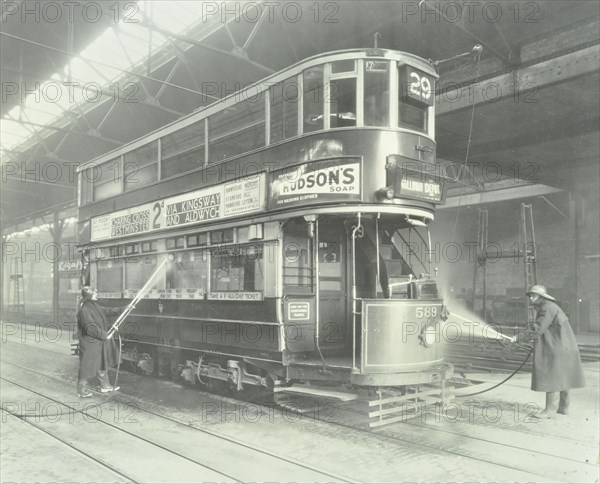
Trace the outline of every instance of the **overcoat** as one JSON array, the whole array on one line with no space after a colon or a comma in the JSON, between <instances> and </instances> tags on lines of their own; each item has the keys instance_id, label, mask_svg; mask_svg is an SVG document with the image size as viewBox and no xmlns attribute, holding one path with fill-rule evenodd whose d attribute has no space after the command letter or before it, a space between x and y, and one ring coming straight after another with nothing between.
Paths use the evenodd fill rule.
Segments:
<instances>
[{"instance_id":1,"label":"overcoat","mask_svg":"<svg viewBox=\"0 0 600 484\"><path fill-rule=\"evenodd\" d=\"M537 307L537 312L532 335L534 339L532 380L531 389L535 391L550 392L561 391L586 386L577 342L567 317L558 304L544 298Z\"/></svg>"},{"instance_id":2,"label":"overcoat","mask_svg":"<svg viewBox=\"0 0 600 484\"><path fill-rule=\"evenodd\" d=\"M114 338L106 340L107 333L110 328L106 313L118 313L119 309L105 309L100 304L93 300L89 299L84 299L77 312L77 318L79 342L79 354L80 358L79 379L81 380L95 377L98 371L104 371L118 363L118 348Z\"/></svg>"}]
</instances>

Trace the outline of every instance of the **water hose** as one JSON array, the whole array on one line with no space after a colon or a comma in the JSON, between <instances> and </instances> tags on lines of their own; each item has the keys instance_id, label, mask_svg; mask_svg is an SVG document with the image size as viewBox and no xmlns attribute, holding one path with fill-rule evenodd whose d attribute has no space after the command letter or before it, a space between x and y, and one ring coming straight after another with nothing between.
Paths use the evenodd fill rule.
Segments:
<instances>
[{"instance_id":1,"label":"water hose","mask_svg":"<svg viewBox=\"0 0 600 484\"><path fill-rule=\"evenodd\" d=\"M489 388L481 391L463 395L456 395L457 398L461 398L468 397L485 393L494 389L500 386L505 383L510 379L517 374L529 359L533 351L533 346L529 351L525 358L518 368L512 372L509 376L500 382Z\"/></svg>"}]
</instances>

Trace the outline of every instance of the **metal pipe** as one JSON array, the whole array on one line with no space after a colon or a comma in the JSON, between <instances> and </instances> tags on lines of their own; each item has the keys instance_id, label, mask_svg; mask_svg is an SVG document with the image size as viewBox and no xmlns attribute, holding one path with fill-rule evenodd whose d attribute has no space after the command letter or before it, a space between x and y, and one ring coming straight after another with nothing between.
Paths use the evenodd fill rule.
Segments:
<instances>
[{"instance_id":1,"label":"metal pipe","mask_svg":"<svg viewBox=\"0 0 600 484\"><path fill-rule=\"evenodd\" d=\"M356 369L356 324L355 317L357 316L356 307L356 237L357 232L362 229L361 220L361 214L359 211L357 214L358 223L352 232L352 304L352 333L353 337L352 352L353 369Z\"/></svg>"},{"instance_id":2,"label":"metal pipe","mask_svg":"<svg viewBox=\"0 0 600 484\"><path fill-rule=\"evenodd\" d=\"M379 260L380 256L379 249L380 244L379 243L379 221L380 213L378 213L375 221L376 243L376 284L378 283L383 287L381 283L380 276L380 264Z\"/></svg>"},{"instance_id":3,"label":"metal pipe","mask_svg":"<svg viewBox=\"0 0 600 484\"><path fill-rule=\"evenodd\" d=\"M325 370L326 364L319 345L319 328L320 324L319 320L320 312L320 306L319 302L320 298L320 289L319 266L319 220L318 216L314 222L315 226L315 234L313 246L314 248L315 274L316 272L315 283L315 345L323 363L323 367Z\"/></svg>"},{"instance_id":4,"label":"metal pipe","mask_svg":"<svg viewBox=\"0 0 600 484\"><path fill-rule=\"evenodd\" d=\"M154 279L162 268L170 258L169 254L159 265L155 271L150 277L146 283L138 292L126 308L117 319L113 325L112 325L107 334L107 339L111 339L114 334L118 329L120 325L131 312L150 287L150 286Z\"/></svg>"}]
</instances>

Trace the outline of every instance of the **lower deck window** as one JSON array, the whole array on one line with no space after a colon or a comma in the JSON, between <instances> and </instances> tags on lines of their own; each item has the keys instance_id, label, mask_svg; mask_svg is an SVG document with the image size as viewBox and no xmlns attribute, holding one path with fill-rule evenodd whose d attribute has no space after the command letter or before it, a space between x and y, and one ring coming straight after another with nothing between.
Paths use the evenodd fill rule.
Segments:
<instances>
[{"instance_id":1,"label":"lower deck window","mask_svg":"<svg viewBox=\"0 0 600 484\"><path fill-rule=\"evenodd\" d=\"M253 245L241 246L213 249L211 255L211 290L219 292L234 291L263 291L264 286L263 263L263 254L262 247Z\"/></svg>"},{"instance_id":2,"label":"lower deck window","mask_svg":"<svg viewBox=\"0 0 600 484\"><path fill-rule=\"evenodd\" d=\"M207 257L205 253L201 251L191 251L177 254L167 270L166 285L166 289L182 289L207 290Z\"/></svg>"},{"instance_id":3,"label":"lower deck window","mask_svg":"<svg viewBox=\"0 0 600 484\"><path fill-rule=\"evenodd\" d=\"M145 285L156 270L157 266L157 256L149 256L145 257L138 257L125 259L125 290L139 290ZM162 288L161 277L156 277L153 282L151 288Z\"/></svg>"},{"instance_id":4,"label":"lower deck window","mask_svg":"<svg viewBox=\"0 0 600 484\"><path fill-rule=\"evenodd\" d=\"M97 290L101 293L106 293L121 292L122 284L122 265L121 261L106 260L97 262Z\"/></svg>"}]
</instances>

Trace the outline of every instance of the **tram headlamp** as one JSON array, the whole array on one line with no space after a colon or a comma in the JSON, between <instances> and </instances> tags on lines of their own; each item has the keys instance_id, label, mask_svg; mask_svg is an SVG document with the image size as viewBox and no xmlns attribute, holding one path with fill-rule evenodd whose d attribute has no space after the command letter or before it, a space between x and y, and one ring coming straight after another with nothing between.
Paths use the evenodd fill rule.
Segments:
<instances>
[{"instance_id":1,"label":"tram headlamp","mask_svg":"<svg viewBox=\"0 0 600 484\"><path fill-rule=\"evenodd\" d=\"M430 347L436 342L437 338L437 330L435 324L430 324L425 326L421 332L420 337L422 344L426 347Z\"/></svg>"},{"instance_id":2,"label":"tram headlamp","mask_svg":"<svg viewBox=\"0 0 600 484\"><path fill-rule=\"evenodd\" d=\"M378 199L383 200L391 200L394 198L395 194L394 188L390 186L379 189L379 190L376 191L376 195Z\"/></svg>"}]
</instances>

